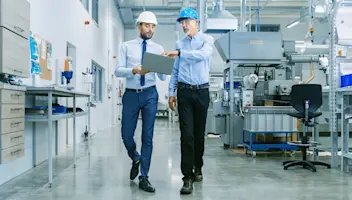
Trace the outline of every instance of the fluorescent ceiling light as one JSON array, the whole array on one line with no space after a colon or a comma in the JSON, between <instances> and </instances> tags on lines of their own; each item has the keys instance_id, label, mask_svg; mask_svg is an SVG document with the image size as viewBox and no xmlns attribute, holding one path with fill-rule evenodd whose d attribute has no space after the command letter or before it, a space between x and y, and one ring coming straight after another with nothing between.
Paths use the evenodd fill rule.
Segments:
<instances>
[{"instance_id":1,"label":"fluorescent ceiling light","mask_svg":"<svg viewBox=\"0 0 352 200\"><path fill-rule=\"evenodd\" d=\"M248 19L245 23L245 25L248 25L249 24L249 20Z\"/></svg>"},{"instance_id":2,"label":"fluorescent ceiling light","mask_svg":"<svg viewBox=\"0 0 352 200\"><path fill-rule=\"evenodd\" d=\"M297 20L291 23L286 26L287 28L291 28L296 25L299 24L299 20Z\"/></svg>"}]
</instances>

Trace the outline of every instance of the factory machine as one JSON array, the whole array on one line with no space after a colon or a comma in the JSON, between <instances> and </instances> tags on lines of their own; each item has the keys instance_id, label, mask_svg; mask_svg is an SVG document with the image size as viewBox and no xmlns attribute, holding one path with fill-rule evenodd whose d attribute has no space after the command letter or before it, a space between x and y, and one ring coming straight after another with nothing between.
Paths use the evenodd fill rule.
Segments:
<instances>
[{"instance_id":1,"label":"factory machine","mask_svg":"<svg viewBox=\"0 0 352 200\"><path fill-rule=\"evenodd\" d=\"M281 33L277 32L229 32L216 40L215 45L222 59L226 62L223 79L224 85L223 89L219 98L212 102L213 113L212 114L218 118L215 127L226 127L221 136L225 147L235 148L239 146L247 144L246 141L254 142L251 133L249 138L244 134L244 130L253 133L272 133L269 135L282 135L286 136L286 142L288 135L297 133L297 120L286 114L294 110L289 103L289 97L292 85L302 83L302 64L306 63L311 65L311 77L304 82L309 82L314 76L312 64L317 63L321 64L321 67L326 69L327 65L326 55L319 53L329 50L327 46L317 49L308 47L304 46L305 51L297 50L297 45L295 41L283 41ZM257 146L259 150L265 150L272 147L276 147L280 149L295 150L296 147L288 145L287 143L281 143L270 146ZM259 134L253 136L258 139Z\"/></svg>"},{"instance_id":2,"label":"factory machine","mask_svg":"<svg viewBox=\"0 0 352 200\"><path fill-rule=\"evenodd\" d=\"M206 136L210 134L218 136L218 135L223 134L225 133L224 124L224 118L220 115L214 115L214 110L213 105L214 107L214 102L216 102L220 100L222 92L222 88L223 80L222 76L216 75L212 75L212 77L210 77L209 84L209 91L210 101L208 109L207 119L205 135Z\"/></svg>"}]
</instances>

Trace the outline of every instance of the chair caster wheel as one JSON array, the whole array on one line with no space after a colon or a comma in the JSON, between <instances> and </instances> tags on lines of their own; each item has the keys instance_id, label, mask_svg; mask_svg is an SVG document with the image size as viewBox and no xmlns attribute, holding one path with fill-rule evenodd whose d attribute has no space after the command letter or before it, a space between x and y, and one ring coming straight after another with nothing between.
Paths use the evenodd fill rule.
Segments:
<instances>
[{"instance_id":1,"label":"chair caster wheel","mask_svg":"<svg viewBox=\"0 0 352 200\"><path fill-rule=\"evenodd\" d=\"M296 151L291 151L290 153L290 157L294 157L296 155Z\"/></svg>"}]
</instances>

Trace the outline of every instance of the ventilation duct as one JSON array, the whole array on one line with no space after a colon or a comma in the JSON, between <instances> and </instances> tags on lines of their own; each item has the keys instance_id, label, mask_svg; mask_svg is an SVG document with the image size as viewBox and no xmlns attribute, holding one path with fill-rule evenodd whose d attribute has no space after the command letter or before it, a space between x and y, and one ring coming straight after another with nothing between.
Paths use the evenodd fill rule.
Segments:
<instances>
[{"instance_id":1,"label":"ventilation duct","mask_svg":"<svg viewBox=\"0 0 352 200\"><path fill-rule=\"evenodd\" d=\"M226 33L232 30L234 30L234 31L238 29L238 19L234 16L228 11L223 9L223 0L215 0L214 5L215 3L214 8L212 14L207 17L204 28L205 29L205 33Z\"/></svg>"}]
</instances>

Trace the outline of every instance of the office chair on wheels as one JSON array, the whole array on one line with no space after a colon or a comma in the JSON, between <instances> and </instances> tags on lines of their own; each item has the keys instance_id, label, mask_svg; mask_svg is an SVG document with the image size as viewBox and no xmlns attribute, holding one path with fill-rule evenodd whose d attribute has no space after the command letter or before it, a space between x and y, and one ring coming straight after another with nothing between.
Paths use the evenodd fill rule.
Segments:
<instances>
[{"instance_id":1,"label":"office chair on wheels","mask_svg":"<svg viewBox=\"0 0 352 200\"><path fill-rule=\"evenodd\" d=\"M297 85L293 85L290 97L291 98L290 102L293 108L298 112L288 113L288 115L296 118L302 121L304 125L303 136L300 141L292 142L288 142L288 144L298 146L302 149L302 160L292 160L283 162L284 170L286 170L290 167L295 166L301 166L306 169L310 169L311 171L316 172L316 165L325 166L330 169L332 165L319 161L311 161L307 160L307 149L310 147L315 147L319 144L314 141L309 141L308 136L307 138L308 127L315 127L314 119L312 123L311 120L322 115L322 112L315 112L322 106L322 89L321 85L315 84L301 84Z\"/></svg>"}]
</instances>

